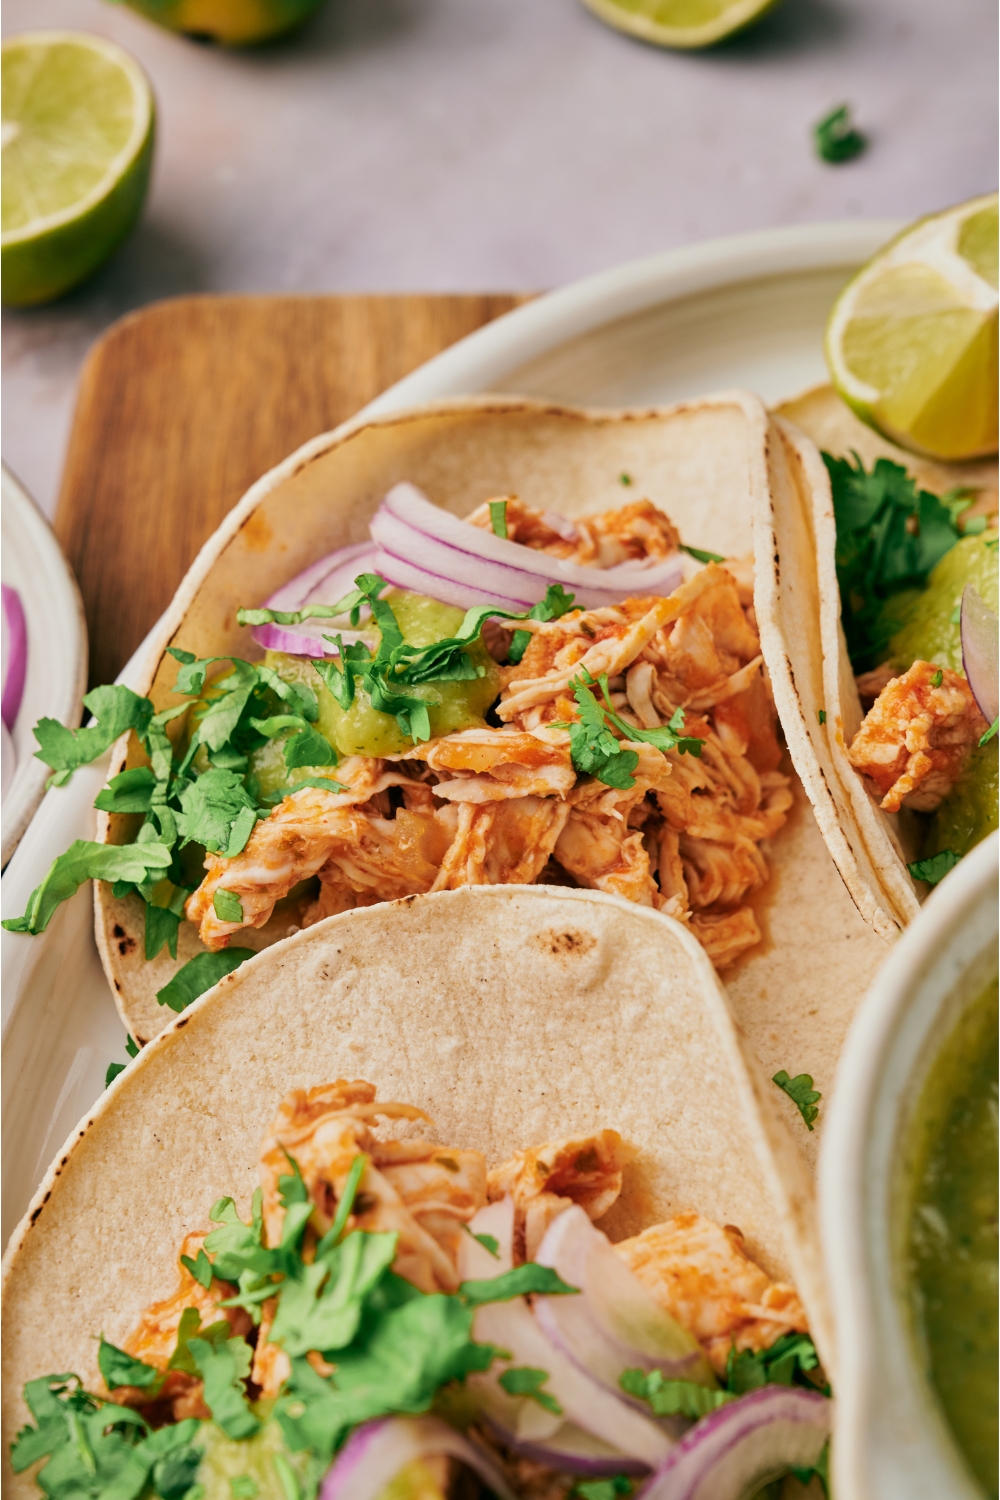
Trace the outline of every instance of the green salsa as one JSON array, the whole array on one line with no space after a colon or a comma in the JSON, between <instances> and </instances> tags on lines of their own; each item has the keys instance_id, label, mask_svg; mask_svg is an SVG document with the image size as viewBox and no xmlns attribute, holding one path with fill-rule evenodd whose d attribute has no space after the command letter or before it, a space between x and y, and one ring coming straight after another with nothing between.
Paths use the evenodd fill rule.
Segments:
<instances>
[{"instance_id":1,"label":"green salsa","mask_svg":"<svg viewBox=\"0 0 1000 1500\"><path fill-rule=\"evenodd\" d=\"M956 671L963 672L960 627L958 613L965 584L971 583L991 610L999 613L997 531L962 538L944 555L931 572L926 588L895 595L885 607L900 624L890 642L891 659L899 671L906 671L915 660L929 661ZM973 749L963 775L935 812L927 816L922 858L949 849L962 856L998 826L998 746L996 737L984 746Z\"/></svg>"},{"instance_id":2,"label":"green salsa","mask_svg":"<svg viewBox=\"0 0 1000 1500\"><path fill-rule=\"evenodd\" d=\"M413 744L400 729L394 716L373 709L368 691L358 682L353 703L347 711L340 706L308 659L268 651L266 661L284 680L304 682L316 693L320 713L314 727L342 755L384 756L404 752ZM405 694L428 701L432 737L484 725L486 711L499 694L501 681L499 669L480 638L465 649L474 663L483 668L483 675L471 681L444 681L406 687ZM395 590L386 594L406 642L420 647L456 635L464 617L464 611L419 595ZM316 773L306 767L288 774L284 762L284 738L275 738L252 755L250 767L262 796ZM370 644L373 650L378 639L378 629L372 629Z\"/></svg>"},{"instance_id":3,"label":"green salsa","mask_svg":"<svg viewBox=\"0 0 1000 1500\"><path fill-rule=\"evenodd\" d=\"M308 1493L320 1475L316 1471L316 1462L308 1452L293 1452L287 1446L280 1426L276 1420L265 1420L259 1431L249 1439L232 1440L213 1422L204 1422L197 1432L194 1445L204 1451L195 1481L201 1490L198 1500L286 1500L295 1488ZM265 1403L260 1403L255 1410L263 1417Z\"/></svg>"},{"instance_id":4,"label":"green salsa","mask_svg":"<svg viewBox=\"0 0 1000 1500\"><path fill-rule=\"evenodd\" d=\"M929 1373L957 1442L975 1475L991 1497L998 1495L998 988L995 980L964 1013L933 1065L919 1101L915 1134L917 1144L907 1245L912 1305L916 1334Z\"/></svg>"}]
</instances>

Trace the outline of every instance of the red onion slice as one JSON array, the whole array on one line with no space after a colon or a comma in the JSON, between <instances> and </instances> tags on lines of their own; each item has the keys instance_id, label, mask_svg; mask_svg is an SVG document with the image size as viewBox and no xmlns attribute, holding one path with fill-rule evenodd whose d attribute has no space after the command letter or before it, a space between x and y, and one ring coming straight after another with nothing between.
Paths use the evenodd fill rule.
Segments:
<instances>
[{"instance_id":1,"label":"red onion slice","mask_svg":"<svg viewBox=\"0 0 1000 1500\"><path fill-rule=\"evenodd\" d=\"M998 700L1000 696L1000 644L998 640L998 617L985 603L972 585L966 585L963 592L961 610L961 640L964 671L975 699L988 724L992 724L998 715Z\"/></svg>"},{"instance_id":2,"label":"red onion slice","mask_svg":"<svg viewBox=\"0 0 1000 1500\"><path fill-rule=\"evenodd\" d=\"M0 699L0 716L9 730L13 730L22 699L26 674L28 643L24 610L17 590L6 584L2 584L2 680L2 695Z\"/></svg>"},{"instance_id":3,"label":"red onion slice","mask_svg":"<svg viewBox=\"0 0 1000 1500\"><path fill-rule=\"evenodd\" d=\"M715 1379L697 1339L660 1308L601 1231L593 1225L584 1210L575 1204L559 1215L548 1228L535 1258L540 1264L554 1268L565 1282L580 1289L578 1297L537 1296L532 1303L535 1316L550 1341L574 1362L626 1401L630 1399L620 1391L619 1378L626 1369L661 1370L666 1378L688 1380L714 1387Z\"/></svg>"},{"instance_id":4,"label":"red onion slice","mask_svg":"<svg viewBox=\"0 0 1000 1500\"><path fill-rule=\"evenodd\" d=\"M549 1374L543 1390L559 1404L561 1413L553 1414L527 1397L510 1397L498 1383L504 1365L498 1362L486 1372L468 1377L468 1386L494 1422L507 1433L512 1443L544 1443L553 1438L565 1422L586 1431L629 1459L654 1469L661 1465L671 1447L671 1441L652 1420L630 1407L583 1371L549 1342L523 1297L509 1302L488 1304L477 1309L473 1328L476 1341L490 1343L511 1353L511 1366L546 1370Z\"/></svg>"},{"instance_id":5,"label":"red onion slice","mask_svg":"<svg viewBox=\"0 0 1000 1500\"><path fill-rule=\"evenodd\" d=\"M744 1500L761 1486L797 1467L808 1468L815 1466L831 1433L832 1402L821 1394L796 1387L769 1385L726 1405L704 1417L683 1437L642 1491L642 1500Z\"/></svg>"},{"instance_id":6,"label":"red onion slice","mask_svg":"<svg viewBox=\"0 0 1000 1500\"><path fill-rule=\"evenodd\" d=\"M310 603L335 604L353 589L355 579L360 573L378 571L379 549L369 541L344 547L325 557L287 583L266 601L264 607L289 612L297 611ZM337 623L329 619L315 619L292 626L270 624L254 627L252 633L255 640L266 649L311 657L336 654L336 648L323 637L339 633ZM348 629L339 631L346 641L358 640L364 633Z\"/></svg>"},{"instance_id":7,"label":"red onion slice","mask_svg":"<svg viewBox=\"0 0 1000 1500\"><path fill-rule=\"evenodd\" d=\"M465 1438L445 1423L433 1417L393 1418L369 1422L355 1429L323 1481L318 1500L375 1500L406 1464L418 1459L446 1455L466 1464L500 1500L514 1500L513 1494L498 1464L478 1445Z\"/></svg>"}]
</instances>

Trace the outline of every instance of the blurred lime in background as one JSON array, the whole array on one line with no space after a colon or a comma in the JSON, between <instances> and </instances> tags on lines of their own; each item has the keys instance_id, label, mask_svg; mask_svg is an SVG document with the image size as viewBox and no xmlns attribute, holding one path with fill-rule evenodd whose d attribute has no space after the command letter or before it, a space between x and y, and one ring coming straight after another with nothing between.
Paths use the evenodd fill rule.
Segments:
<instances>
[{"instance_id":1,"label":"blurred lime in background","mask_svg":"<svg viewBox=\"0 0 1000 1500\"><path fill-rule=\"evenodd\" d=\"M96 270L134 227L146 195L152 158L155 114L152 92L140 67L120 48L97 36L55 31L13 35L2 44L2 236L0 240L1 296L9 306L40 304L61 295Z\"/></svg>"},{"instance_id":2,"label":"blurred lime in background","mask_svg":"<svg viewBox=\"0 0 1000 1500\"><path fill-rule=\"evenodd\" d=\"M642 39L664 47L694 49L710 46L750 25L771 9L778 0L583 0L587 7L609 24Z\"/></svg>"},{"instance_id":3,"label":"blurred lime in background","mask_svg":"<svg viewBox=\"0 0 1000 1500\"><path fill-rule=\"evenodd\" d=\"M835 389L863 421L903 447L951 461L989 455L998 448L998 200L995 194L978 198L918 221L889 243L849 282L833 308L826 334L826 357Z\"/></svg>"},{"instance_id":4,"label":"blurred lime in background","mask_svg":"<svg viewBox=\"0 0 1000 1500\"><path fill-rule=\"evenodd\" d=\"M123 0L131 9L169 29L195 37L233 46L251 45L275 38L297 26L320 4L322 0Z\"/></svg>"}]
</instances>

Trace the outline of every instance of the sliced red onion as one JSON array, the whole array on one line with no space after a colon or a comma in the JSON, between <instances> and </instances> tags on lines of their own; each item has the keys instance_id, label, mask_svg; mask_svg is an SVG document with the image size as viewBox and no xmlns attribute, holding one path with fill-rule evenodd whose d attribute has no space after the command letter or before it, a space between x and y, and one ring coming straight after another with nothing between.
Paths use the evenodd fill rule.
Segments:
<instances>
[{"instance_id":1,"label":"sliced red onion","mask_svg":"<svg viewBox=\"0 0 1000 1500\"><path fill-rule=\"evenodd\" d=\"M9 730L13 730L22 699L26 673L28 645L24 610L17 590L6 584L2 584L2 668L2 696L0 700L0 716Z\"/></svg>"},{"instance_id":2,"label":"sliced red onion","mask_svg":"<svg viewBox=\"0 0 1000 1500\"><path fill-rule=\"evenodd\" d=\"M678 554L661 561L622 564L606 569L588 567L515 543L469 524L432 503L413 484L399 483L388 492L371 523L371 536L393 557L410 560L430 572L466 586L482 588L496 596L524 600L521 608L539 602L549 584L560 583L575 594L577 603L588 608L612 604L632 595L666 595L680 584L684 567Z\"/></svg>"},{"instance_id":3,"label":"sliced red onion","mask_svg":"<svg viewBox=\"0 0 1000 1500\"><path fill-rule=\"evenodd\" d=\"M565 1283L580 1288L579 1296L537 1296L532 1303L535 1316L550 1341L580 1367L626 1401L618 1383L625 1369L661 1370L667 1379L694 1381L712 1387L716 1380L697 1340L661 1308L580 1206L574 1205L559 1215L547 1229L536 1256L537 1263L554 1268Z\"/></svg>"},{"instance_id":4,"label":"sliced red onion","mask_svg":"<svg viewBox=\"0 0 1000 1500\"><path fill-rule=\"evenodd\" d=\"M355 579L360 573L378 571L378 547L368 541L341 548L325 557L287 583L266 601L264 607L292 613L310 603L335 604L353 589ZM347 642L359 639L364 632L339 629L337 623L329 619L315 619L293 626L270 624L255 627L252 632L254 639L266 649L313 657L336 654L336 647L325 640L323 636L340 633Z\"/></svg>"},{"instance_id":5,"label":"sliced red onion","mask_svg":"<svg viewBox=\"0 0 1000 1500\"><path fill-rule=\"evenodd\" d=\"M992 724L998 715L998 700L1000 696L1000 644L998 640L998 617L985 603L972 585L966 585L963 592L961 610L961 636L963 664L967 680L978 705L988 724Z\"/></svg>"},{"instance_id":6,"label":"sliced red onion","mask_svg":"<svg viewBox=\"0 0 1000 1500\"><path fill-rule=\"evenodd\" d=\"M547 1443L566 1422L596 1437L628 1459L654 1469L664 1462L672 1442L652 1420L637 1411L602 1386L549 1342L523 1297L508 1302L489 1304L477 1308L474 1324L475 1340L491 1344L510 1352L510 1366L545 1370L549 1376L542 1389L555 1399L562 1411L553 1414L528 1397L510 1397L499 1384L499 1377L505 1367L498 1361L486 1372L468 1377L468 1385L493 1421L513 1444Z\"/></svg>"},{"instance_id":7,"label":"sliced red onion","mask_svg":"<svg viewBox=\"0 0 1000 1500\"><path fill-rule=\"evenodd\" d=\"M461 1281L491 1279L510 1270L513 1265L514 1204L509 1194L479 1210L468 1225L468 1234L464 1236L459 1248L457 1269ZM480 1234L496 1241L496 1255L476 1239Z\"/></svg>"},{"instance_id":8,"label":"sliced red onion","mask_svg":"<svg viewBox=\"0 0 1000 1500\"><path fill-rule=\"evenodd\" d=\"M642 1491L642 1500L744 1500L760 1487L793 1469L815 1467L831 1432L832 1402L820 1394L800 1388L770 1385L723 1406L701 1419L680 1441Z\"/></svg>"},{"instance_id":9,"label":"sliced red onion","mask_svg":"<svg viewBox=\"0 0 1000 1500\"><path fill-rule=\"evenodd\" d=\"M569 1423L563 1423L552 1436L542 1440L519 1439L512 1435L511 1427L487 1415L484 1424L507 1446L523 1457L561 1472L592 1478L610 1477L619 1473L638 1476L649 1474L648 1465L625 1456L618 1450Z\"/></svg>"},{"instance_id":10,"label":"sliced red onion","mask_svg":"<svg viewBox=\"0 0 1000 1500\"><path fill-rule=\"evenodd\" d=\"M515 1500L512 1492L498 1464L483 1448L464 1437L444 1422L432 1417L393 1418L369 1422L355 1429L323 1481L318 1500L375 1500L406 1464L418 1459L446 1455L466 1464L500 1500Z\"/></svg>"}]
</instances>

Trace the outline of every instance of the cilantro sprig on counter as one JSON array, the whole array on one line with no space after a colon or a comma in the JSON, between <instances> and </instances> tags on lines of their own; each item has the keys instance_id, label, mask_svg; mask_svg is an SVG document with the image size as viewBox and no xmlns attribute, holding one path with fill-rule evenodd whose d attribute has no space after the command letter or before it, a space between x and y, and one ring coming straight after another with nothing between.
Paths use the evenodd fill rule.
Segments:
<instances>
[{"instance_id":1,"label":"cilantro sprig on counter","mask_svg":"<svg viewBox=\"0 0 1000 1500\"><path fill-rule=\"evenodd\" d=\"M391 1270L399 1235L359 1230L345 1233L367 1159L356 1156L329 1231L307 1252L304 1233L315 1209L295 1161L278 1183L285 1216L279 1245L264 1245L261 1192L255 1193L249 1223L241 1220L231 1197L218 1200L209 1214L215 1226L190 1269L204 1287L214 1276L239 1288L221 1307L242 1307L259 1324L264 1301L278 1303L268 1338L288 1354L292 1370L269 1415L251 1408L246 1387L254 1352L223 1318L203 1329L197 1308L184 1309L168 1368L201 1378L203 1401L226 1436L238 1442L253 1437L268 1419L279 1423L290 1461L306 1462L309 1496L352 1427L382 1416L427 1412L441 1387L511 1356L471 1336L476 1306L530 1293L575 1294L553 1270L529 1262L490 1281L463 1283L456 1294L425 1294ZM23 1427L11 1451L17 1473L46 1458L37 1480L52 1500L139 1500L149 1485L162 1500L182 1500L194 1482L203 1450L196 1444L201 1425L195 1418L154 1432L141 1414L85 1392L77 1375L52 1375L28 1385L24 1393L37 1425ZM165 1374L101 1338L97 1362L109 1390L134 1386L155 1401ZM558 1406L544 1389L547 1371L512 1367L501 1378L509 1390L557 1411ZM317 1354L335 1367L332 1375L321 1375L307 1356Z\"/></svg>"},{"instance_id":2,"label":"cilantro sprig on counter","mask_svg":"<svg viewBox=\"0 0 1000 1500\"><path fill-rule=\"evenodd\" d=\"M822 453L830 477L837 534L836 562L845 634L854 672L864 672L881 663L896 626L885 606L890 597L906 589L922 588L935 565L963 535L956 522L973 498L963 490L940 497L921 489L902 466L880 457L868 473L856 453L852 460Z\"/></svg>"},{"instance_id":3,"label":"cilantro sprig on counter","mask_svg":"<svg viewBox=\"0 0 1000 1500\"><path fill-rule=\"evenodd\" d=\"M666 726L646 730L632 725L616 714L611 704L607 673L595 678L585 671L569 683L578 707L578 719L563 726L569 729L571 757L574 767L580 774L591 774L607 785L620 789L628 789L634 785L633 773L639 762L638 752L625 748L611 730L616 727L627 741L648 743L664 753L673 750L700 758L704 740L682 734L686 716L682 707L675 710ZM599 701L594 691L595 686L600 688L603 702Z\"/></svg>"}]
</instances>

